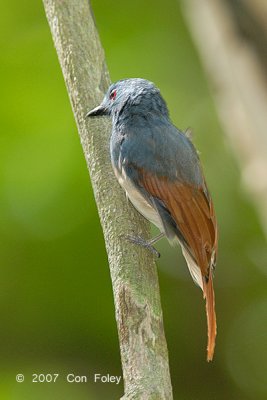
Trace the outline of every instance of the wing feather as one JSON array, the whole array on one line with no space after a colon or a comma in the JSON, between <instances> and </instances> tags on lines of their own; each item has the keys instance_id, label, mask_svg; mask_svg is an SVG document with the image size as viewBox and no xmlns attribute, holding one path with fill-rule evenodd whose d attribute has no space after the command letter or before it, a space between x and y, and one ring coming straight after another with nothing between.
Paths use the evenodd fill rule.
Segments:
<instances>
[{"instance_id":1,"label":"wing feather","mask_svg":"<svg viewBox=\"0 0 267 400\"><path fill-rule=\"evenodd\" d=\"M217 225L214 213L214 210L211 198L207 193L207 187L201 187L197 188L191 185L183 184L178 181L170 181L165 177L158 177L141 169L140 179L139 184L144 187L148 194L160 200L164 205L171 215L189 246L189 250L190 254L199 266L203 276L209 277L209 271L211 264L213 253L217 253Z\"/></svg>"},{"instance_id":2,"label":"wing feather","mask_svg":"<svg viewBox=\"0 0 267 400\"><path fill-rule=\"evenodd\" d=\"M216 330L215 298L214 294L212 276L212 270L215 265L217 249L217 224L212 201L207 189L204 179L203 180L203 185L198 187L175 180L170 180L164 176L159 177L140 168L139 173L139 185L145 189L149 196L160 201L164 206L177 226L180 241L188 266L190 272L194 280L202 288L204 296L206 300L206 307L208 331L208 336L207 357L208 361L212 360L215 346ZM182 243L180 236L182 235Z\"/></svg>"}]
</instances>

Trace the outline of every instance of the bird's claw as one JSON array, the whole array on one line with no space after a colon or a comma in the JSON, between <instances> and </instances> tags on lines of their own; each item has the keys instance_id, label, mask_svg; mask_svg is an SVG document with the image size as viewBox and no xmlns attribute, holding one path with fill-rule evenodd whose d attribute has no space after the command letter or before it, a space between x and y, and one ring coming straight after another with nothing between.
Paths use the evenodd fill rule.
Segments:
<instances>
[{"instance_id":1,"label":"bird's claw","mask_svg":"<svg viewBox=\"0 0 267 400\"><path fill-rule=\"evenodd\" d=\"M143 247L147 249L158 258L160 257L160 253L147 241L141 237L139 236L126 235L126 239L131 242L138 245Z\"/></svg>"}]
</instances>

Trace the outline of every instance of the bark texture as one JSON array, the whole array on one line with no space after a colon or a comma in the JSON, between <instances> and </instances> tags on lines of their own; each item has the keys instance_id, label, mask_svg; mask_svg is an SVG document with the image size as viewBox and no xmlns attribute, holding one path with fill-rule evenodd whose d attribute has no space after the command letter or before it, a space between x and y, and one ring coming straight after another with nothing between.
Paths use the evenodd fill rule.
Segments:
<instances>
[{"instance_id":1,"label":"bark texture","mask_svg":"<svg viewBox=\"0 0 267 400\"><path fill-rule=\"evenodd\" d=\"M125 195L115 179L110 163L109 148L110 122L104 119L86 120L85 115L88 110L99 104L109 84L109 78L104 55L95 25L90 3L85 0L74 1L70 0L43 0L44 6L71 102L89 171L106 244L114 295L116 318L118 329L125 390L124 400L135 399L172 400L172 394L166 342L164 332L157 273L153 256L146 250L132 244L125 239L126 234L148 237L149 225L126 200Z\"/></svg>"}]
</instances>

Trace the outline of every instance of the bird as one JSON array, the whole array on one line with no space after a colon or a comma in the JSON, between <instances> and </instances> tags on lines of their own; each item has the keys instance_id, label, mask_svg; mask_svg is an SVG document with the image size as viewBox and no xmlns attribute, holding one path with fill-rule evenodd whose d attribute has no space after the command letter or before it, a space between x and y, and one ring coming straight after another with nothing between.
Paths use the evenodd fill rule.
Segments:
<instances>
[{"instance_id":1,"label":"bird","mask_svg":"<svg viewBox=\"0 0 267 400\"><path fill-rule=\"evenodd\" d=\"M171 121L166 103L155 84L145 79L139 78L128 78L112 83L106 93L101 104L87 113L86 117L108 116L112 118L112 130L110 138L110 152L112 166L116 177L132 204L142 215L159 229L160 233L157 237L147 242L141 238L136 238L135 242L153 250L153 243L165 236L172 245L177 243L181 245L182 252L193 280L202 290L206 305L208 343L207 344L207 362L213 359L217 331L213 279L218 247L218 233L217 222L213 202L208 189L198 153L188 135L176 127Z\"/></svg>"}]
</instances>

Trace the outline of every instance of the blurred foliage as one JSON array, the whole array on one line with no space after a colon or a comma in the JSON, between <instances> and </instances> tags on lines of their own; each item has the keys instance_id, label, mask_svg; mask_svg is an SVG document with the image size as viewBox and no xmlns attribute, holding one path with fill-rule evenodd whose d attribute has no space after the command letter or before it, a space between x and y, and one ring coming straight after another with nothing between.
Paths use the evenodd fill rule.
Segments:
<instances>
[{"instance_id":1,"label":"blurred foliage","mask_svg":"<svg viewBox=\"0 0 267 400\"><path fill-rule=\"evenodd\" d=\"M93 383L93 373L121 374L119 350L114 313L112 290L102 234L87 171L69 102L41 2L11 0L1 4L1 33L0 74L1 78L0 215L1 220L0 339L0 399L115 399L123 394L123 385ZM199 150L218 215L220 232L219 257L215 281L218 322L218 337L214 363L205 362L206 332L205 311L201 293L192 282L178 248L173 249L163 240L158 247L162 254L159 269L161 293L175 399L209 400L234 399L267 399L266 372L266 246L257 215L240 183L240 173L219 125L204 74L182 17L179 2L173 0L124 2L94 1L92 5L113 81L127 77L143 77L156 82L168 103L173 121L182 129L193 128L193 141ZM60 373L59 382L52 384L31 384L32 373ZM72 372L90 377L87 384L66 384L63 376ZM20 384L14 380L17 373L25 373L25 382Z\"/></svg>"}]
</instances>

